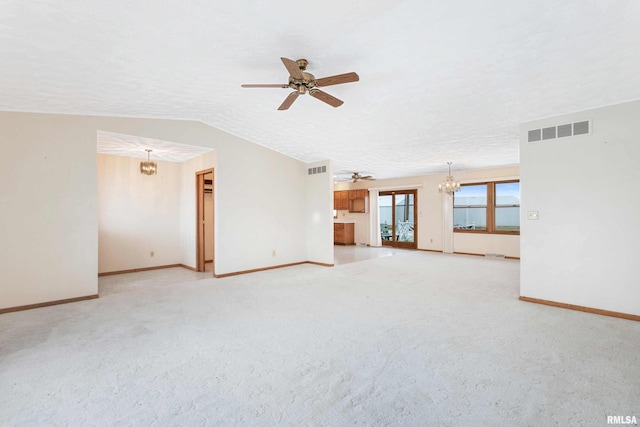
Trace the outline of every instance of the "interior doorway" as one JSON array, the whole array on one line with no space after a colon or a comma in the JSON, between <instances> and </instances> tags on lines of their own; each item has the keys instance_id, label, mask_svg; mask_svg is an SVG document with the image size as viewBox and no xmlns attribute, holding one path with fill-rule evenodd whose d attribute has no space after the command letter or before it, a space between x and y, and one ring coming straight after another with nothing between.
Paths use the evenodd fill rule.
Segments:
<instances>
[{"instance_id":1,"label":"interior doorway","mask_svg":"<svg viewBox=\"0 0 640 427\"><path fill-rule=\"evenodd\" d=\"M213 169L204 170L196 172L196 199L197 203L196 210L196 229L196 270L200 272L210 271L214 275L214 200Z\"/></svg>"},{"instance_id":2,"label":"interior doorway","mask_svg":"<svg viewBox=\"0 0 640 427\"><path fill-rule=\"evenodd\" d=\"M378 203L379 209L380 232L383 246L389 246L402 248L417 249L417 190L399 190L397 191L387 191L379 193Z\"/></svg>"}]
</instances>

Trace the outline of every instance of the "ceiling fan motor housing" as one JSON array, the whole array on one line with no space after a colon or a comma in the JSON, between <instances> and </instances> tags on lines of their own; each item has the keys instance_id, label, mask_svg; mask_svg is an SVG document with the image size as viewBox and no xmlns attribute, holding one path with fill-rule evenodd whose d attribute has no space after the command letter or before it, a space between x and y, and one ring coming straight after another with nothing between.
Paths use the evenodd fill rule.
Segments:
<instances>
[{"instance_id":1,"label":"ceiling fan motor housing","mask_svg":"<svg viewBox=\"0 0 640 427\"><path fill-rule=\"evenodd\" d=\"M315 87L316 87L315 77L311 74L306 72L302 72L303 78L302 80L296 79L292 76L289 77L289 86L293 89L297 90L301 95L305 94L307 91Z\"/></svg>"}]
</instances>

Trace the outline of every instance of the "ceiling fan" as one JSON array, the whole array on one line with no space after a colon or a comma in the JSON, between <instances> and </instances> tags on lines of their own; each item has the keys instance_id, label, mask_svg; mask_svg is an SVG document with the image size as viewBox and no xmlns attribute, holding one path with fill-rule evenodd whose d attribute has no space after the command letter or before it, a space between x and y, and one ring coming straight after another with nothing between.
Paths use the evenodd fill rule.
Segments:
<instances>
[{"instance_id":1,"label":"ceiling fan","mask_svg":"<svg viewBox=\"0 0 640 427\"><path fill-rule=\"evenodd\" d=\"M352 182L357 182L360 180L376 180L370 175L363 176L358 173L359 172L354 172L351 178L354 181Z\"/></svg>"},{"instance_id":2,"label":"ceiling fan","mask_svg":"<svg viewBox=\"0 0 640 427\"><path fill-rule=\"evenodd\" d=\"M291 92L277 110L287 110L299 96L308 92L311 96L324 102L334 107L339 107L344 102L317 88L340 84L359 81L359 77L357 73L353 72L317 79L312 74L305 72L308 62L306 59L299 59L295 61L287 58L281 57L283 63L290 75L287 84L243 84L242 87L247 88L290 88L296 91Z\"/></svg>"}]
</instances>

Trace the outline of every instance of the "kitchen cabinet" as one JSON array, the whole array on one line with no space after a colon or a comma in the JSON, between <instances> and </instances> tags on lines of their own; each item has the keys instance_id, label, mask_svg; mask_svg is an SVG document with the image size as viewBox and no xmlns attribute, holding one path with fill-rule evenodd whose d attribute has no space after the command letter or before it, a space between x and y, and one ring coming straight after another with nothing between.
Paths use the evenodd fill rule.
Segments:
<instances>
[{"instance_id":1,"label":"kitchen cabinet","mask_svg":"<svg viewBox=\"0 0 640 427\"><path fill-rule=\"evenodd\" d=\"M334 223L334 244L343 245L355 245L354 236L354 223Z\"/></svg>"},{"instance_id":2,"label":"kitchen cabinet","mask_svg":"<svg viewBox=\"0 0 640 427\"><path fill-rule=\"evenodd\" d=\"M348 210L349 208L349 191L347 190L344 190L340 191L334 191L334 209L337 210Z\"/></svg>"},{"instance_id":3,"label":"kitchen cabinet","mask_svg":"<svg viewBox=\"0 0 640 427\"><path fill-rule=\"evenodd\" d=\"M349 190L349 212L354 213L368 213L369 205L368 190L364 189L357 190Z\"/></svg>"},{"instance_id":4,"label":"kitchen cabinet","mask_svg":"<svg viewBox=\"0 0 640 427\"><path fill-rule=\"evenodd\" d=\"M368 198L363 198L365 199L355 199L350 201L349 210L349 212L354 213L368 213Z\"/></svg>"},{"instance_id":5,"label":"kitchen cabinet","mask_svg":"<svg viewBox=\"0 0 640 427\"><path fill-rule=\"evenodd\" d=\"M352 213L368 213L368 190L364 189L357 190L348 190L334 191L334 210L347 210Z\"/></svg>"},{"instance_id":6,"label":"kitchen cabinet","mask_svg":"<svg viewBox=\"0 0 640 427\"><path fill-rule=\"evenodd\" d=\"M360 189L356 190L348 190L349 196L349 200L362 199L368 197L368 190L364 189Z\"/></svg>"}]
</instances>

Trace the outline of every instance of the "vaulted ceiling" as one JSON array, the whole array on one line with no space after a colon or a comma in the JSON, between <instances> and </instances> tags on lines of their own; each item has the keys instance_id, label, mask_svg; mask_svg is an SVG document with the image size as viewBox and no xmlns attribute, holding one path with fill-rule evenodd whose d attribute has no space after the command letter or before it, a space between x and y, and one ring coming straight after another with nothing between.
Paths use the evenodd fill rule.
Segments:
<instances>
[{"instance_id":1,"label":"vaulted ceiling","mask_svg":"<svg viewBox=\"0 0 640 427\"><path fill-rule=\"evenodd\" d=\"M345 177L356 171L382 178L445 172L447 161L453 161L455 170L518 164L518 124L525 121L640 98L640 2L629 0L569 0L561 1L503 0L475 1L379 0L268 1L152 0L126 1L8 0L0 8L0 110L184 119L197 120L304 161L333 159L336 171ZM279 57L309 60L308 71L318 78L353 71L359 73L360 82L328 87L324 90L346 103L336 109L309 96L300 97L288 111L277 111L290 89L243 89L242 83L287 83L288 74Z\"/></svg>"}]
</instances>

